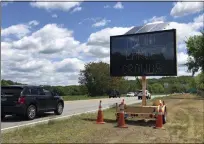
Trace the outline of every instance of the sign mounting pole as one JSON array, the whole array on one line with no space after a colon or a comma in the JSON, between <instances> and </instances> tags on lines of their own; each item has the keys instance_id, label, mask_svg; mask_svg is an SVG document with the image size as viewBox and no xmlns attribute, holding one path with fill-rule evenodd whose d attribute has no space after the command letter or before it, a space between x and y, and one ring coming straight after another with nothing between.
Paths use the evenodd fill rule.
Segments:
<instances>
[{"instance_id":1,"label":"sign mounting pole","mask_svg":"<svg viewBox=\"0 0 204 144\"><path fill-rule=\"evenodd\" d=\"M142 106L146 106L146 84L147 84L146 80L146 76L142 76L142 90L143 94L142 99Z\"/></svg>"}]
</instances>

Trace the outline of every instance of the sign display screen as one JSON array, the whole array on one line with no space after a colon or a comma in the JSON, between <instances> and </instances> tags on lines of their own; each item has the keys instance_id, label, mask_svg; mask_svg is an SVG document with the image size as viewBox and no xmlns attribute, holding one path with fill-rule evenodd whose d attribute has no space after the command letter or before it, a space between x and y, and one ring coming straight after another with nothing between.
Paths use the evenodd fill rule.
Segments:
<instances>
[{"instance_id":1,"label":"sign display screen","mask_svg":"<svg viewBox=\"0 0 204 144\"><path fill-rule=\"evenodd\" d=\"M177 76L177 69L176 46L176 29L171 30L167 30L152 32L125 35L113 36L110 37L110 75L113 76Z\"/></svg>"}]
</instances>

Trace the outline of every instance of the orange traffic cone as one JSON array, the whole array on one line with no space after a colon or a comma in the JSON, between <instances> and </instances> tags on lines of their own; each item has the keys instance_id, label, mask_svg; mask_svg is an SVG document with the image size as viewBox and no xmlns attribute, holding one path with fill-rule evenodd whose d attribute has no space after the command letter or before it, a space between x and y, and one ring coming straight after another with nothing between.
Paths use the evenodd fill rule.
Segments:
<instances>
[{"instance_id":1,"label":"orange traffic cone","mask_svg":"<svg viewBox=\"0 0 204 144\"><path fill-rule=\"evenodd\" d=\"M117 127L124 128L128 128L126 124L125 123L124 110L124 98L120 106L120 111L119 116L118 123Z\"/></svg>"},{"instance_id":2,"label":"orange traffic cone","mask_svg":"<svg viewBox=\"0 0 204 144\"><path fill-rule=\"evenodd\" d=\"M162 127L163 125L162 109L162 103L160 103L159 108L159 112L157 117L156 124L155 128L160 129L164 127Z\"/></svg>"},{"instance_id":3,"label":"orange traffic cone","mask_svg":"<svg viewBox=\"0 0 204 144\"><path fill-rule=\"evenodd\" d=\"M99 124L104 124L105 123L103 117L103 113L101 104L101 100L100 100L98 113L97 118L97 119L96 123Z\"/></svg>"}]
</instances>

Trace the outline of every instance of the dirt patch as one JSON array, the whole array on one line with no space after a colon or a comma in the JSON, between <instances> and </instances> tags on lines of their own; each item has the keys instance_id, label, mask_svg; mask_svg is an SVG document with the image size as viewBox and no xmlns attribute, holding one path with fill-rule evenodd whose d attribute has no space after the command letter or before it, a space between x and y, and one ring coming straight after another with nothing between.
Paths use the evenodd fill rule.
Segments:
<instances>
[{"instance_id":1,"label":"dirt patch","mask_svg":"<svg viewBox=\"0 0 204 144\"><path fill-rule=\"evenodd\" d=\"M204 114L204 98L199 97L194 95L179 95L177 96L165 97L160 99L164 100L167 105L168 115L167 122L164 126L165 130L158 129L154 129L155 121L146 121L140 120L130 119L126 121L128 128L117 128L114 114L115 108L104 111L104 118L105 124L99 125L95 123L97 114L83 114L79 116L75 116L69 119L60 121L53 121L48 124L39 125L33 128L27 128L21 129L11 132L2 134L2 142L7 143L74 143L204 143L204 132L203 128ZM149 101L148 104L151 105L153 101Z\"/></svg>"}]
</instances>

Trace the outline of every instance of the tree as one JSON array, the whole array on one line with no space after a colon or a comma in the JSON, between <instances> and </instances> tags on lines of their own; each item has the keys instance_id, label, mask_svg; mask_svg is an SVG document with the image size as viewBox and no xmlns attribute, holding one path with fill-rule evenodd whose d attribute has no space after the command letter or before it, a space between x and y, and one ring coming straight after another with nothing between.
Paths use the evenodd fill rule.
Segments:
<instances>
[{"instance_id":1,"label":"tree","mask_svg":"<svg viewBox=\"0 0 204 144\"><path fill-rule=\"evenodd\" d=\"M153 93L158 93L156 94L160 93L164 93L164 87L160 84L158 83L154 83L151 87L152 94Z\"/></svg>"},{"instance_id":2,"label":"tree","mask_svg":"<svg viewBox=\"0 0 204 144\"><path fill-rule=\"evenodd\" d=\"M199 91L200 90L204 91L204 73L202 73L198 74L195 78L196 87Z\"/></svg>"},{"instance_id":3,"label":"tree","mask_svg":"<svg viewBox=\"0 0 204 144\"><path fill-rule=\"evenodd\" d=\"M109 73L109 64L101 62L95 63L97 62L92 62L85 65L85 69L80 71L79 82L81 85L85 85L86 86L90 96L103 95L107 93L110 89L115 89L119 90L120 86L124 80L122 77L111 77Z\"/></svg>"},{"instance_id":4,"label":"tree","mask_svg":"<svg viewBox=\"0 0 204 144\"><path fill-rule=\"evenodd\" d=\"M109 83L108 83L110 79L108 76L109 69L108 64L101 62L98 63L92 62L85 65L85 69L80 71L79 83L86 86L90 95L93 96L100 94L98 95L103 95L105 90L107 90Z\"/></svg>"},{"instance_id":5,"label":"tree","mask_svg":"<svg viewBox=\"0 0 204 144\"><path fill-rule=\"evenodd\" d=\"M173 84L171 87L171 93L177 93L182 92L182 88L180 84Z\"/></svg>"},{"instance_id":6,"label":"tree","mask_svg":"<svg viewBox=\"0 0 204 144\"><path fill-rule=\"evenodd\" d=\"M8 86L9 85L7 81L3 80L1 80L1 85L4 86Z\"/></svg>"},{"instance_id":7,"label":"tree","mask_svg":"<svg viewBox=\"0 0 204 144\"><path fill-rule=\"evenodd\" d=\"M186 43L188 56L188 61L185 65L188 67L188 71L192 72L192 76L193 75L201 68L201 71L204 72L204 32L200 32L202 33L202 35L198 35L190 37L185 43Z\"/></svg>"}]
</instances>

